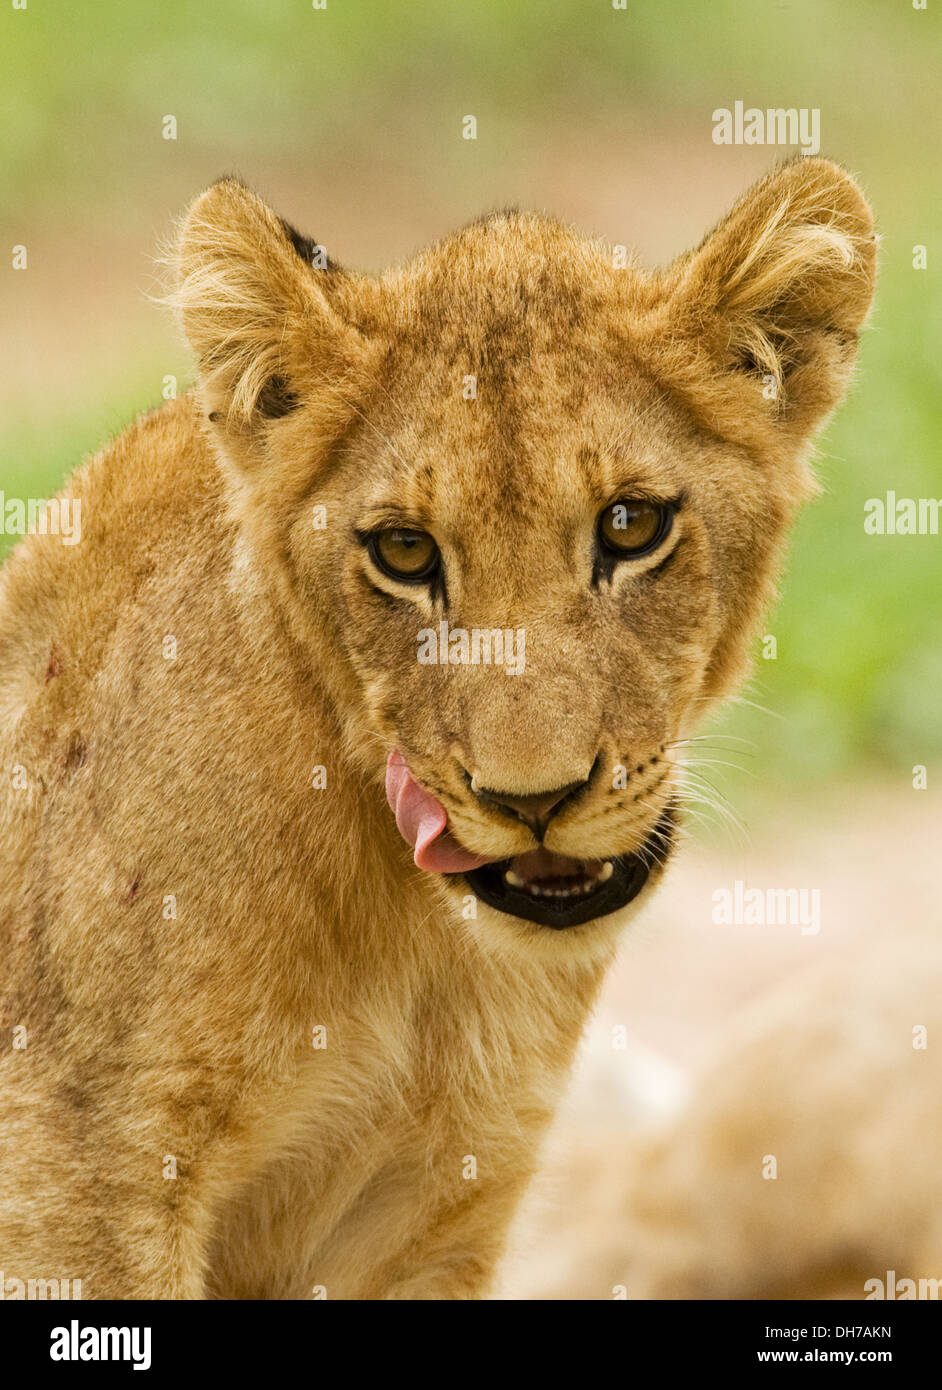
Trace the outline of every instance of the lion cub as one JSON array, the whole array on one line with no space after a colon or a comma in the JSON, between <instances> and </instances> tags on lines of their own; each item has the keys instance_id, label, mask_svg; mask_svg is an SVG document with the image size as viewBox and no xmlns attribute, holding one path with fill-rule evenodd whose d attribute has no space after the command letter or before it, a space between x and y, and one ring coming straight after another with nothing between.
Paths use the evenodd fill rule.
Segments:
<instances>
[{"instance_id":1,"label":"lion cub","mask_svg":"<svg viewBox=\"0 0 942 1390\"><path fill-rule=\"evenodd\" d=\"M486 1293L607 962L672 852L683 785L678 750L703 711L737 685L792 514L810 490L809 440L844 392L874 286L872 215L854 181L831 163L809 158L778 169L744 196L698 249L659 273L617 267L610 248L545 218L512 214L483 219L377 279L340 269L236 181L217 183L192 206L180 234L177 304L200 369L194 392L140 419L69 481L67 497L81 500L81 544L35 534L5 564L0 591L2 982L0 1069L0 1265L8 1279L80 1278L85 1298L477 1298Z\"/></svg>"}]
</instances>

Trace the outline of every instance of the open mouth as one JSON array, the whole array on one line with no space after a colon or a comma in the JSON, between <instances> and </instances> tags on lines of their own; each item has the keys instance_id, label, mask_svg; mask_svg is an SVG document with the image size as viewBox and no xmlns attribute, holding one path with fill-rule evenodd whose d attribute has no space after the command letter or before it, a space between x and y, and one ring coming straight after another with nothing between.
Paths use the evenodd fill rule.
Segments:
<instances>
[{"instance_id":1,"label":"open mouth","mask_svg":"<svg viewBox=\"0 0 942 1390\"><path fill-rule=\"evenodd\" d=\"M417 868L456 879L462 875L479 899L500 912L558 930L586 923L619 910L640 894L653 870L664 865L672 850L678 807L672 800L637 851L607 859L578 859L553 853L542 847L497 862L466 850L448 829L448 815L443 804L413 776L400 750L393 749L387 760L386 795L403 839L412 847Z\"/></svg>"},{"instance_id":2,"label":"open mouth","mask_svg":"<svg viewBox=\"0 0 942 1390\"><path fill-rule=\"evenodd\" d=\"M583 924L621 909L642 891L653 869L663 865L671 852L675 815L673 806L669 806L637 852L602 860L575 859L553 853L541 847L518 856L465 871L464 876L477 896L496 910L557 930Z\"/></svg>"}]
</instances>

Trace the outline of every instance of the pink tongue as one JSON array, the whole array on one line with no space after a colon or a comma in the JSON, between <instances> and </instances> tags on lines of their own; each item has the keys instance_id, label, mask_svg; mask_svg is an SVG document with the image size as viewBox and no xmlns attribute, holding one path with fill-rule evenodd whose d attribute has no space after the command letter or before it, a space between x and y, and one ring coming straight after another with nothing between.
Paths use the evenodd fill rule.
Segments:
<instances>
[{"instance_id":1,"label":"pink tongue","mask_svg":"<svg viewBox=\"0 0 942 1390\"><path fill-rule=\"evenodd\" d=\"M386 774L386 795L401 834L414 851L414 861L421 870L443 873L456 873L477 868L491 861L487 857L473 855L462 847L447 829L447 813L443 805L415 780L397 748L389 755Z\"/></svg>"}]
</instances>

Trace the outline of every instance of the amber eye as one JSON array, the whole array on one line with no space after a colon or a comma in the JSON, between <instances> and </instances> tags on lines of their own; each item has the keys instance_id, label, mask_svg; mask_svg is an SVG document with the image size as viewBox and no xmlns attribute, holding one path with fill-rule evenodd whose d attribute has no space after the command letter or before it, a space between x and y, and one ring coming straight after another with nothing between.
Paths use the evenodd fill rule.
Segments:
<instances>
[{"instance_id":1,"label":"amber eye","mask_svg":"<svg viewBox=\"0 0 942 1390\"><path fill-rule=\"evenodd\" d=\"M601 542L606 549L617 557L637 557L652 552L670 532L674 509L666 504L643 500L622 500L604 509L598 519L598 531Z\"/></svg>"},{"instance_id":2,"label":"amber eye","mask_svg":"<svg viewBox=\"0 0 942 1390\"><path fill-rule=\"evenodd\" d=\"M408 582L421 582L430 578L438 570L440 555L436 542L428 533L419 530L403 529L388 529L376 532L370 537L368 548L374 562L380 570L392 578Z\"/></svg>"}]
</instances>

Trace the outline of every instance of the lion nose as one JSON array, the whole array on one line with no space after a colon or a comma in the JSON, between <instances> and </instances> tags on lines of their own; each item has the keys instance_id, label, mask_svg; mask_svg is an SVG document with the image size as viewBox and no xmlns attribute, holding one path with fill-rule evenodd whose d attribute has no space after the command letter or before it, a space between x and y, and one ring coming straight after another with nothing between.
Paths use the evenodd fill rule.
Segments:
<instances>
[{"instance_id":1,"label":"lion nose","mask_svg":"<svg viewBox=\"0 0 942 1390\"><path fill-rule=\"evenodd\" d=\"M538 839L542 839L550 820L559 810L562 804L577 791L586 785L586 781L577 781L556 789L524 796L515 795L487 788L473 787L476 796L484 804L496 807L515 816L530 827Z\"/></svg>"}]
</instances>

